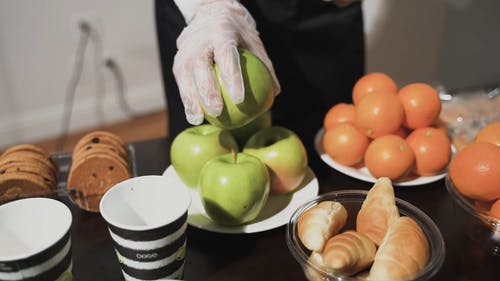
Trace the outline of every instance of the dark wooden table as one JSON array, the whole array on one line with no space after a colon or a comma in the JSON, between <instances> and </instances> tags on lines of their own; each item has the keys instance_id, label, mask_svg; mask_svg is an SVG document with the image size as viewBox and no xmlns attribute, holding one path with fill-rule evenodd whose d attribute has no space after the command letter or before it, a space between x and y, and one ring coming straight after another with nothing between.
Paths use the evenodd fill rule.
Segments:
<instances>
[{"instance_id":1,"label":"dark wooden table","mask_svg":"<svg viewBox=\"0 0 500 281\"><path fill-rule=\"evenodd\" d=\"M191 280L305 280L302 269L289 252L285 241L285 226L256 234L219 234L202 230L189 226L187 232L188 238L184 280ZM431 217L440 229L446 243L446 258L442 267L432 280L471 280L486 281L500 280L500 253L493 251L491 246L487 243L489 234L459 207L455 205L446 190L444 179L427 185L396 188L396 196L413 204L418 207ZM123 280L121 272L106 225L100 214L86 212L79 209L66 199L62 198L70 207L74 217L72 233L73 269L75 281ZM137 173L141 175L162 174L169 164L169 153L170 141L166 139L156 139L131 144L135 150ZM314 151L309 151L310 165L317 176L320 186L320 193L341 189L369 189L372 184L357 180L337 172L323 163Z\"/></svg>"}]
</instances>

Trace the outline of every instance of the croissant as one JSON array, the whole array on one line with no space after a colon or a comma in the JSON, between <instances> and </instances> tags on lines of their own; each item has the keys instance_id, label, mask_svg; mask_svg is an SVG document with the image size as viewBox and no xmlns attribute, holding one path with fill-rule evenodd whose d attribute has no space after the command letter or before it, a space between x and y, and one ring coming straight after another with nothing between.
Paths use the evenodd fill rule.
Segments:
<instances>
[{"instance_id":1,"label":"croissant","mask_svg":"<svg viewBox=\"0 0 500 281\"><path fill-rule=\"evenodd\" d=\"M339 232L341 228L345 225L347 218L347 211L341 203L332 201L323 201L307 210L300 216L297 225L299 238L306 248L312 251L321 252L327 240L333 235Z\"/></svg>"},{"instance_id":2,"label":"croissant","mask_svg":"<svg viewBox=\"0 0 500 281\"><path fill-rule=\"evenodd\" d=\"M357 280L362 281L366 281L370 280L369 277L369 270L364 270L366 271L363 271L359 273L354 276L353 277Z\"/></svg>"},{"instance_id":3,"label":"croissant","mask_svg":"<svg viewBox=\"0 0 500 281\"><path fill-rule=\"evenodd\" d=\"M366 235L378 246L384 237L389 227L399 216L399 212L395 202L394 190L390 179L386 177L382 177L377 180L368 193L357 216L356 223L356 229L357 231Z\"/></svg>"},{"instance_id":4,"label":"croissant","mask_svg":"<svg viewBox=\"0 0 500 281\"><path fill-rule=\"evenodd\" d=\"M369 276L370 280L391 280L396 281L413 279L421 269L425 267L429 258L429 248L428 241L422 230L414 220L405 216L398 219L389 229L376 254Z\"/></svg>"},{"instance_id":5,"label":"croissant","mask_svg":"<svg viewBox=\"0 0 500 281\"><path fill-rule=\"evenodd\" d=\"M374 259L376 252L376 246L368 237L361 233L351 230L350 230L334 236L327 241L323 251L323 262L324 266L333 272L349 276L357 273L365 269L371 265Z\"/></svg>"},{"instance_id":6,"label":"croissant","mask_svg":"<svg viewBox=\"0 0 500 281\"><path fill-rule=\"evenodd\" d=\"M317 281L324 280L322 277L322 273L314 268L310 266L306 266L304 272L308 280L312 280ZM309 262L313 264L318 268L324 271L326 271L324 267L322 254L318 252L313 251L310 256L308 260Z\"/></svg>"}]
</instances>

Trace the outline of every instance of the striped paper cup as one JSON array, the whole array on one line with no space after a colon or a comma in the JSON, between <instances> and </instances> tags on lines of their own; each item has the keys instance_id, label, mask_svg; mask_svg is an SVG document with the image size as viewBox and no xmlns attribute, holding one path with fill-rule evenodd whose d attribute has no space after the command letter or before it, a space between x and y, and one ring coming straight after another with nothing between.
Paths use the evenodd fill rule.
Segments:
<instances>
[{"instance_id":1,"label":"striped paper cup","mask_svg":"<svg viewBox=\"0 0 500 281\"><path fill-rule=\"evenodd\" d=\"M55 280L66 281L73 280L72 273L72 261L70 232L72 221L72 215L67 206L57 200L46 198L30 198L14 201L0 206L0 280L16 280L51 281Z\"/></svg>"},{"instance_id":2,"label":"striped paper cup","mask_svg":"<svg viewBox=\"0 0 500 281\"><path fill-rule=\"evenodd\" d=\"M191 199L189 192L184 186L180 186L166 177L150 175L131 178L119 183L107 191L100 202L100 213L108 224L109 232L114 244L116 253L124 276L127 281L142 280L154 280L181 279L183 275L186 241L187 215Z\"/></svg>"}]
</instances>

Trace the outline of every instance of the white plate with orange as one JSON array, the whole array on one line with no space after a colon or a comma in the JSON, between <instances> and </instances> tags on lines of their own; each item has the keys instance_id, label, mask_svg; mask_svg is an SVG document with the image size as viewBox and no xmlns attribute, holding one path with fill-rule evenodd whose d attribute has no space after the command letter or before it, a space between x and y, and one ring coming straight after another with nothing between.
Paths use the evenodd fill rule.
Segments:
<instances>
[{"instance_id":1,"label":"white plate with orange","mask_svg":"<svg viewBox=\"0 0 500 281\"><path fill-rule=\"evenodd\" d=\"M253 233L260 232L276 228L287 224L296 208L302 204L318 195L319 189L318 181L312 170L309 168L303 181L296 191L288 194L276 194L270 193L266 204L256 219L249 223L237 226L226 226L218 224L211 219L204 210L203 203L197 190L190 188L185 185L177 174L171 164L162 175L173 179L176 184L184 186L190 191L192 200L188 213L188 224L195 227L213 232L226 233Z\"/></svg>"},{"instance_id":2,"label":"white plate with orange","mask_svg":"<svg viewBox=\"0 0 500 281\"><path fill-rule=\"evenodd\" d=\"M367 168L362 164L358 166L346 166L338 163L329 156L323 149L322 141L325 130L322 127L317 133L314 140L315 148L321 159L328 165L334 169L342 173L357 179L362 180L368 182L375 183L377 179L372 176ZM398 186L411 186L422 185L434 182L443 179L447 174L444 170L442 173L432 176L419 176L411 174L403 178L396 181L393 181L393 185ZM452 146L452 152L454 149Z\"/></svg>"}]
</instances>

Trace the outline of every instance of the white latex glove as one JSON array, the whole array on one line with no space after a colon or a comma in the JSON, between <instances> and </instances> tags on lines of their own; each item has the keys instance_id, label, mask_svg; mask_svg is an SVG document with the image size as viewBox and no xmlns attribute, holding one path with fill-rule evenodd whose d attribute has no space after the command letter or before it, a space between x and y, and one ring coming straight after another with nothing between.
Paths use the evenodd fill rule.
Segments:
<instances>
[{"instance_id":1,"label":"white latex glove","mask_svg":"<svg viewBox=\"0 0 500 281\"><path fill-rule=\"evenodd\" d=\"M280 91L280 86L274 71L272 63L268 57L262 42L256 29L256 23L248 11L237 0L202 0L189 24L182 32L177 40L178 51L174 57L173 72L177 82L188 122L194 125L202 124L204 117L201 105L207 113L214 117L220 115L223 109L223 103L213 67L214 62L218 65L221 83L225 87L232 102L236 104L243 102L245 96L244 89L245 89L240 66L238 47L246 48L260 59L268 68L274 81L274 91L277 95Z\"/></svg>"}]
</instances>

